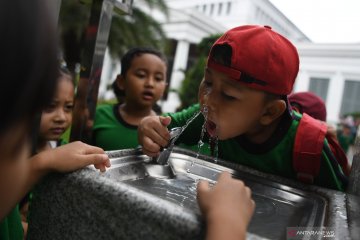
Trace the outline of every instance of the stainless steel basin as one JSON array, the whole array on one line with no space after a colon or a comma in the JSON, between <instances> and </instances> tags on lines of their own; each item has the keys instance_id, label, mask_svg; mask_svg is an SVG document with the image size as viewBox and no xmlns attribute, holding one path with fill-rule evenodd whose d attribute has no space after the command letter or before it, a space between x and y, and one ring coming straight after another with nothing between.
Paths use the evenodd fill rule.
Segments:
<instances>
[{"instance_id":1,"label":"stainless steel basin","mask_svg":"<svg viewBox=\"0 0 360 240\"><path fill-rule=\"evenodd\" d=\"M100 173L91 166L69 174L49 174L34 190L29 224L28 239L44 240L51 239L78 239L82 240L103 239L160 240L204 239L206 228L196 201L196 187L198 179L206 179L215 184L219 172L226 170L232 173L235 178L241 179L252 189L253 197L256 202L256 209L248 230L247 239L291 239L292 228L288 233L286 227L301 227L301 230L315 231L322 227L335 233L335 239L358 239L360 224L360 199L356 194L356 178L349 194L312 185L303 184L293 180L261 172L239 165L219 160L214 164L214 158L203 156L196 157L197 153L174 147L168 166L154 164L153 160L145 156L137 149L131 149L108 152L113 166L105 173ZM321 235L313 235L310 239L321 239ZM360 155L356 155L355 164L359 164ZM302 236L309 240L310 236Z\"/></svg>"},{"instance_id":2,"label":"stainless steel basin","mask_svg":"<svg viewBox=\"0 0 360 240\"><path fill-rule=\"evenodd\" d=\"M200 214L196 199L196 186L199 179L206 179L215 185L217 177L220 172L225 170L230 172L234 177L242 180L251 188L256 205L256 209L248 231L259 236L274 239L282 239L286 237L286 231L287 227L319 227L324 225L324 219L327 203L325 199L314 193L304 191L274 182L268 179L257 176L226 166L226 162L220 160L215 163L213 158L202 156L197 157L196 153L175 149L170 157L168 166L159 165L154 163L152 159L143 155L137 150L109 153L111 160L112 166L104 175L105 177L128 184L140 190L183 207Z\"/></svg>"}]
</instances>

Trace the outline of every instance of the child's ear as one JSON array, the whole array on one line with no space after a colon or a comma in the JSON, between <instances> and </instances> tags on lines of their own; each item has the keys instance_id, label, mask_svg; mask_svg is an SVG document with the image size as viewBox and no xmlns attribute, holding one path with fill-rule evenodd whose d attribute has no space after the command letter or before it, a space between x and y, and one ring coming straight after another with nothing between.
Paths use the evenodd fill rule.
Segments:
<instances>
[{"instance_id":1,"label":"child's ear","mask_svg":"<svg viewBox=\"0 0 360 240\"><path fill-rule=\"evenodd\" d=\"M119 74L118 74L116 78L116 83L119 89L121 90L125 90L125 80L123 76Z\"/></svg>"},{"instance_id":2,"label":"child's ear","mask_svg":"<svg viewBox=\"0 0 360 240\"><path fill-rule=\"evenodd\" d=\"M279 99L277 100L273 100L266 104L263 115L262 116L260 120L260 123L264 125L268 125L278 118L285 112L286 108L286 104L284 100Z\"/></svg>"}]
</instances>

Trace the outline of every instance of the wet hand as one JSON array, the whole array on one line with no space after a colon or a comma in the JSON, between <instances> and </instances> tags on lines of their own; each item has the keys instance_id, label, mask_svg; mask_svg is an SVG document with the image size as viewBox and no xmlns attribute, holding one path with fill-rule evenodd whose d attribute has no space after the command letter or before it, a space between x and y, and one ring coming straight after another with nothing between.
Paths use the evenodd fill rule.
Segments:
<instances>
[{"instance_id":1,"label":"wet hand","mask_svg":"<svg viewBox=\"0 0 360 240\"><path fill-rule=\"evenodd\" d=\"M171 137L167 128L171 121L171 117L155 116L144 117L140 123L138 129L138 142L142 145L143 153L149 156L154 157L159 155L161 148L167 146Z\"/></svg>"}]
</instances>

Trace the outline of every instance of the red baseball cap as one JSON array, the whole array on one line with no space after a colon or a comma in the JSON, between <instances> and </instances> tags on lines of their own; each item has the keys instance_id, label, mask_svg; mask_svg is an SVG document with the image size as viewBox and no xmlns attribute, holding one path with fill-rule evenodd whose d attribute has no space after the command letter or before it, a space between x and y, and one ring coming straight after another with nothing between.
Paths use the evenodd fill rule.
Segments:
<instances>
[{"instance_id":1,"label":"red baseball cap","mask_svg":"<svg viewBox=\"0 0 360 240\"><path fill-rule=\"evenodd\" d=\"M211 48L207 64L208 67L226 74L230 78L245 84L249 87L271 93L282 95L290 94L299 69L299 58L297 50L293 44L287 39L273 30L269 26L247 25L243 25L229 30L216 41ZM229 67L216 62L211 58L214 47L220 45L227 45L231 47L231 63Z\"/></svg>"},{"instance_id":2,"label":"red baseball cap","mask_svg":"<svg viewBox=\"0 0 360 240\"><path fill-rule=\"evenodd\" d=\"M319 97L311 92L299 92L291 94L288 97L290 105L294 108L301 113L306 113L312 117L319 120L324 121L326 121L326 117L327 113L326 110L326 106L323 100Z\"/></svg>"}]
</instances>

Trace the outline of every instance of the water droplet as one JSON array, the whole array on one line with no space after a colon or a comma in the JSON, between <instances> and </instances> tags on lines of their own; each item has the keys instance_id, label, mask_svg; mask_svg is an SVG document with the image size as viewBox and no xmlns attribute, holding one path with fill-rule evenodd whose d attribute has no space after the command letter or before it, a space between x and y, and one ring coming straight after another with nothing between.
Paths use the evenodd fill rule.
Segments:
<instances>
[{"instance_id":1,"label":"water droplet","mask_svg":"<svg viewBox=\"0 0 360 240\"><path fill-rule=\"evenodd\" d=\"M202 148L204 144L203 140L206 130L206 126L207 116L205 113L204 116L205 120L202 126L202 128L200 138L198 144L198 150L196 158L198 158L201 151L201 147Z\"/></svg>"},{"instance_id":2,"label":"water droplet","mask_svg":"<svg viewBox=\"0 0 360 240\"><path fill-rule=\"evenodd\" d=\"M191 170L190 169L186 169L187 174L188 173L191 173Z\"/></svg>"}]
</instances>

